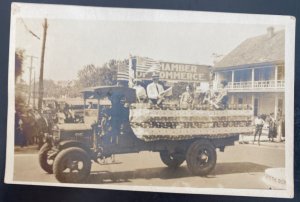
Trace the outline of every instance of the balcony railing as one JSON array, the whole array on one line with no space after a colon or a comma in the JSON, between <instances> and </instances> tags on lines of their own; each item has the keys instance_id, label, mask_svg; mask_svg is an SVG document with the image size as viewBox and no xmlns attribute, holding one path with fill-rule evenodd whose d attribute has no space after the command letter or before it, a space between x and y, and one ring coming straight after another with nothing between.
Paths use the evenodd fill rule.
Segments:
<instances>
[{"instance_id":1,"label":"balcony railing","mask_svg":"<svg viewBox=\"0 0 300 202\"><path fill-rule=\"evenodd\" d=\"M227 86L227 89L236 90L247 90L264 89L282 89L285 87L285 83L284 80L277 80L277 82L274 80L267 80L263 81L253 81L233 82L229 82Z\"/></svg>"}]
</instances>

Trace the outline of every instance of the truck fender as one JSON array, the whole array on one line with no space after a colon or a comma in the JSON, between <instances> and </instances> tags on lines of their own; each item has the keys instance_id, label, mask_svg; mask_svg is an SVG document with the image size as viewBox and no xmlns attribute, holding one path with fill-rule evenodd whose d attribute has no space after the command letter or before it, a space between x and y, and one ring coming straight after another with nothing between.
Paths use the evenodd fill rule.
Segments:
<instances>
[{"instance_id":1,"label":"truck fender","mask_svg":"<svg viewBox=\"0 0 300 202\"><path fill-rule=\"evenodd\" d=\"M60 151L67 148L74 147L78 147L84 150L90 155L91 155L91 149L85 144L81 142L74 140L64 140L66 141L61 141L58 146L58 148Z\"/></svg>"}]
</instances>

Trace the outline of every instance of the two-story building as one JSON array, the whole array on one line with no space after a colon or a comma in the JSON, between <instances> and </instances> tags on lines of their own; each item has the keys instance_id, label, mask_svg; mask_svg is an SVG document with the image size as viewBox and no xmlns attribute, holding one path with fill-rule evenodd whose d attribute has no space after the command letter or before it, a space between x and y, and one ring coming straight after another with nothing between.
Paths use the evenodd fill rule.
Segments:
<instances>
[{"instance_id":1,"label":"two-story building","mask_svg":"<svg viewBox=\"0 0 300 202\"><path fill-rule=\"evenodd\" d=\"M238 46L221 60L215 64L213 68L215 75L215 83L219 83L223 80L228 81L228 86L229 104L248 104L252 106L254 115L275 113L275 117L284 113L285 93L285 66L284 62L285 52L285 35L284 30L277 31L275 32L273 27L269 27L266 34L247 39Z\"/></svg>"}]
</instances>

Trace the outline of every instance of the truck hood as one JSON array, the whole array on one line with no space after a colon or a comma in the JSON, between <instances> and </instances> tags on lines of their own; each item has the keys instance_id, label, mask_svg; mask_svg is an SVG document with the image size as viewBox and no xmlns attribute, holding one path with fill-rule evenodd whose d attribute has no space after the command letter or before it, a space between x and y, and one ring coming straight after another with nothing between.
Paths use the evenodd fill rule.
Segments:
<instances>
[{"instance_id":1,"label":"truck hood","mask_svg":"<svg viewBox=\"0 0 300 202\"><path fill-rule=\"evenodd\" d=\"M60 129L58 130L65 131L85 131L92 130L92 128L90 124L80 123L65 123L63 124L59 124L56 126Z\"/></svg>"}]
</instances>

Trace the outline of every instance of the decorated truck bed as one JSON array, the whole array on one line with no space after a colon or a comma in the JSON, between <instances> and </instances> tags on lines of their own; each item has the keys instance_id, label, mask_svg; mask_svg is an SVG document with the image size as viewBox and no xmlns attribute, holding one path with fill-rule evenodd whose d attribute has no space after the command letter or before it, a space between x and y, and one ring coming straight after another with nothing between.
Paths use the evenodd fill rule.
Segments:
<instances>
[{"instance_id":1,"label":"decorated truck bed","mask_svg":"<svg viewBox=\"0 0 300 202\"><path fill-rule=\"evenodd\" d=\"M177 140L190 139L201 136L203 137L208 136L211 138L218 138L241 134L248 134L253 132L252 119L252 109L238 109L216 110L203 110L193 109L189 110L171 109L149 109L148 104L134 104L130 110L130 122L132 130L137 137L146 141L163 140Z\"/></svg>"}]
</instances>

